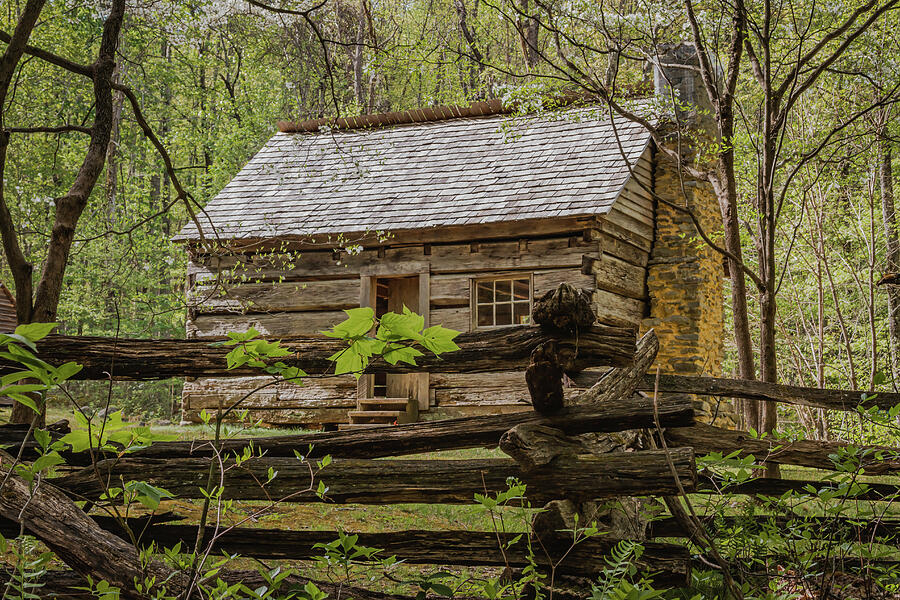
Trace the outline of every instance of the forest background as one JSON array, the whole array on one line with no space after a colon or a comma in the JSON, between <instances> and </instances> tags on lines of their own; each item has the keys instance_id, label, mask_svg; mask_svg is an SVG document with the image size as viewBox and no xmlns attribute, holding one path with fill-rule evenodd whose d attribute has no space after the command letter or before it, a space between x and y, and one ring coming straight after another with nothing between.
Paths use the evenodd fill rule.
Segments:
<instances>
[{"instance_id":1,"label":"forest background","mask_svg":"<svg viewBox=\"0 0 900 600\"><path fill-rule=\"evenodd\" d=\"M719 2L686 3L513 0L323 0L315 3L226 0L139 0L128 3L118 41L114 79L132 89L148 122L168 152L180 183L202 207L275 132L276 121L366 114L499 97L527 108L560 89L592 92L615 89L610 97L650 88L645 64L662 43L694 39L699 27L715 61L726 61L732 23ZM897 391L900 303L889 287L876 285L883 275L900 269L893 194L896 94L899 78L896 2L820 4L806 0L783 4L747 3L747 11L776 24L748 36L764 35L767 54L798 58L819 40L842 46L838 61L769 61L771 74L816 75L785 112L772 181L780 193L771 229L766 229L761 189L761 142L766 116L753 60L739 62L735 71L733 144L737 234L747 273L765 272L766 238L771 235L777 310L773 321L777 380L788 384ZM58 314L62 334L184 337L186 251L169 240L189 218L160 154L147 139L124 93L113 91L113 130L101 176L80 221L65 276ZM95 97L89 80L27 53L18 65L3 108L3 126L12 132L4 171L5 195L25 258L41 265L54 219L54 200L67 192L84 157ZM51 0L44 8L28 43L81 64L93 62L109 10L107 3ZM178 381L118 385L116 405L130 411L166 416L180 395ZM746 292L753 363L765 370L762 295L752 285ZM726 375L741 375L733 294L726 293ZM793 413L811 436L826 437L833 426L823 414ZM0 29L12 32L23 7L18 0L3 0ZM829 33L855 15L860 19L834 37ZM13 276L4 260L0 277L9 286ZM878 18L859 23L873 9Z\"/></svg>"}]
</instances>

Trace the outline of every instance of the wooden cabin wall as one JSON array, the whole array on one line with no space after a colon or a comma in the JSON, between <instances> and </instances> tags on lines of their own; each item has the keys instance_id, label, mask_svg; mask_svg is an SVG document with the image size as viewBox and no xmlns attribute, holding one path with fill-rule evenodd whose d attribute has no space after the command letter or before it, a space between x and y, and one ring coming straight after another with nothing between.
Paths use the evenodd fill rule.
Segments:
<instances>
[{"instance_id":1,"label":"wooden cabin wall","mask_svg":"<svg viewBox=\"0 0 900 600\"><path fill-rule=\"evenodd\" d=\"M314 334L346 318L342 310L360 305L360 273L376 276L419 272L424 265L430 273L430 322L461 331L471 330L470 293L471 279L532 273L535 298L565 282L591 290L600 321L638 327L646 312L646 267L652 242L652 201L637 185L622 191L627 200L621 211L590 228L564 236L531 239L438 244L365 250L357 254L310 251L297 256L280 254L199 258L188 265L190 311L187 327L189 338L214 339L253 327L268 337ZM356 383L352 377L309 379L302 387L283 383L256 394L243 404L251 418L262 418L266 423L317 425L346 422L346 411L356 406ZM430 409L419 418L439 418L527 410L529 398L522 371L485 374L431 374ZM196 422L202 409L213 411L221 403L226 406L262 382L257 378L189 381L184 387L183 418ZM649 166L640 174L650 179Z\"/></svg>"},{"instance_id":2,"label":"wooden cabin wall","mask_svg":"<svg viewBox=\"0 0 900 600\"><path fill-rule=\"evenodd\" d=\"M0 283L0 332L6 332L10 333L14 331L17 326L17 318L15 302L11 293L4 284Z\"/></svg>"}]
</instances>

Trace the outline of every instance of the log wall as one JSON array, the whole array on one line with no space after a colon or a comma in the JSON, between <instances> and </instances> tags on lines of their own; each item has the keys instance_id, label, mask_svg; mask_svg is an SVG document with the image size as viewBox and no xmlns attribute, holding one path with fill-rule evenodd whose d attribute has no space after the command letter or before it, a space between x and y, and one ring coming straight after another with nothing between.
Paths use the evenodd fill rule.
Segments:
<instances>
[{"instance_id":1,"label":"log wall","mask_svg":"<svg viewBox=\"0 0 900 600\"><path fill-rule=\"evenodd\" d=\"M629 182L608 218L582 230L542 237L407 245L399 247L366 248L359 252L307 251L195 257L188 265L188 338L213 339L252 327L271 337L316 333L344 319L343 310L361 305L360 274L377 277L426 271L430 272L430 323L466 332L472 329L470 289L472 279L531 274L535 298L565 282L591 291L600 322L637 327L647 314L646 270L653 241L653 203L638 183ZM345 421L345 412L356 405L356 384L350 377L319 379L302 385L277 385L257 393L242 404L253 415L273 424L327 425ZM432 374L428 411L419 416L423 419L515 412L530 409L523 373L510 371L486 375ZM262 383L259 379L245 378L188 381L184 387L183 419L197 422L201 410L230 404ZM634 173L646 186L653 183L650 150Z\"/></svg>"}]
</instances>

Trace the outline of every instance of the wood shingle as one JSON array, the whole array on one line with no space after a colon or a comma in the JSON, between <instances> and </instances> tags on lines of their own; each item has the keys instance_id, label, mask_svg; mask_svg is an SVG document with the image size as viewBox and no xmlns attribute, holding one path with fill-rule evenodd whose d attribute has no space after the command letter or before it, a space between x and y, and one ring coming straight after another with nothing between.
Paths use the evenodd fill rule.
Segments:
<instances>
[{"instance_id":1,"label":"wood shingle","mask_svg":"<svg viewBox=\"0 0 900 600\"><path fill-rule=\"evenodd\" d=\"M224 239L252 239L378 231L415 230L455 225L475 225L546 218L598 216L608 213L651 139L643 127L623 119L612 119L599 108L581 108L552 115L516 117L498 115L354 130L277 133L209 204L199 217L205 236L215 234ZM190 222L174 239L186 241L199 238L195 225Z\"/></svg>"}]
</instances>

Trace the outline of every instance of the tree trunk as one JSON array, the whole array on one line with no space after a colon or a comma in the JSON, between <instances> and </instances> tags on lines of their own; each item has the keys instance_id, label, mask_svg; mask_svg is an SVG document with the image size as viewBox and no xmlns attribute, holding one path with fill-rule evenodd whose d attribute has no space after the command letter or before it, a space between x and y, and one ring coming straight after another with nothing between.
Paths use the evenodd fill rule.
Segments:
<instances>
[{"instance_id":1,"label":"tree trunk","mask_svg":"<svg viewBox=\"0 0 900 600\"><path fill-rule=\"evenodd\" d=\"M29 322L55 322L67 264L78 221L88 202L91 192L103 170L113 125L113 114L112 79L115 66L115 57L125 9L124 0L114 0L109 15L105 21L97 60L91 65L94 95L94 118L89 145L84 159L67 194L56 200L55 217L43 270L35 292ZM29 407L15 403L10 418L11 423L31 423L34 414Z\"/></svg>"},{"instance_id":2,"label":"tree trunk","mask_svg":"<svg viewBox=\"0 0 900 600\"><path fill-rule=\"evenodd\" d=\"M885 125L879 133L878 147L879 155L878 167L882 213L886 244L885 271L892 274L900 271L900 240L897 229L893 184L892 161L892 148ZM898 360L900 360L900 286L887 285L889 338L890 344L890 368L892 385L895 392L898 388Z\"/></svg>"},{"instance_id":3,"label":"tree trunk","mask_svg":"<svg viewBox=\"0 0 900 600\"><path fill-rule=\"evenodd\" d=\"M355 37L355 42L352 48L351 58L353 78L353 87L354 95L359 113L364 115L367 105L367 87L364 72L365 55L364 48L366 28L366 9L364 5L365 0L360 0L358 8L357 21L357 29Z\"/></svg>"},{"instance_id":4,"label":"tree trunk","mask_svg":"<svg viewBox=\"0 0 900 600\"><path fill-rule=\"evenodd\" d=\"M539 24L538 21L530 16L531 12L530 4L529 0L519 0L519 9L520 13L516 20L516 26L519 32L524 62L527 69L533 69L537 66L540 55L538 51Z\"/></svg>"},{"instance_id":5,"label":"tree trunk","mask_svg":"<svg viewBox=\"0 0 900 600\"><path fill-rule=\"evenodd\" d=\"M734 152L730 145L720 158L722 183L713 186L718 196L722 217L725 249L735 257L728 260L731 283L732 317L735 346L737 354L738 376L742 379L752 380L756 379L752 339L750 331L747 297L746 276L743 270L743 254L737 210L737 190L734 172ZM745 427L760 428L760 404L751 400L742 402L742 415ZM726 139L733 137L732 124L725 133L732 132Z\"/></svg>"}]
</instances>

